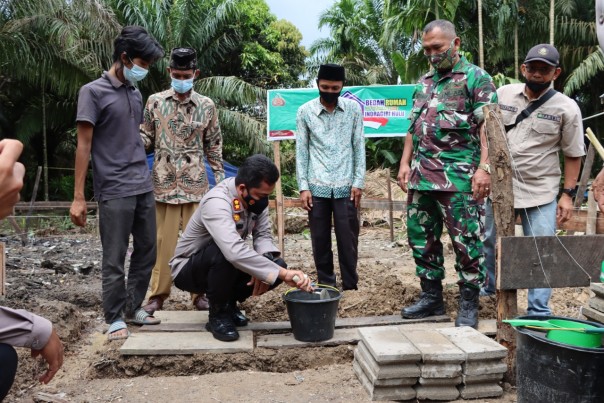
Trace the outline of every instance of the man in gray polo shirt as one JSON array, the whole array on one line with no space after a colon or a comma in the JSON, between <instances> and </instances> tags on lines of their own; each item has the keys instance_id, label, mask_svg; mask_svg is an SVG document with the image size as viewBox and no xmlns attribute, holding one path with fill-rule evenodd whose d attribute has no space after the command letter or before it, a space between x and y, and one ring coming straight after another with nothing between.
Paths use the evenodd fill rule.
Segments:
<instances>
[{"instance_id":1,"label":"man in gray polo shirt","mask_svg":"<svg viewBox=\"0 0 604 403\"><path fill-rule=\"evenodd\" d=\"M516 215L520 216L525 236L555 236L556 226L570 219L573 208L572 200L581 165L581 157L585 154L581 113L575 101L556 91L548 98L552 82L560 75L559 54L555 47L548 44L539 44L530 49L521 68L526 83L505 85L497 90L498 99L507 133L508 145L512 159L514 203ZM485 254L487 270L487 282L480 295L489 295L495 293L495 258L494 247L496 238L491 201L487 200L486 206L485 241ZM548 304L551 294L551 288L529 289L527 315L552 315ZM516 123L517 116L527 108L542 99L547 99L527 117ZM558 154L561 150L564 156L564 178L563 189L559 192L561 172Z\"/></svg>"},{"instance_id":2,"label":"man in gray polo shirt","mask_svg":"<svg viewBox=\"0 0 604 403\"><path fill-rule=\"evenodd\" d=\"M164 55L162 47L140 26L127 26L114 41L113 66L98 79L82 87L79 93L77 117L77 147L76 154L74 199L70 211L71 220L78 226L86 226L86 201L84 191L87 170L91 152L94 187L94 195L99 204L99 228L103 250L102 279L103 308L106 323L110 324L108 335L109 340L125 338L129 335L125 320L138 325L160 323L141 308L156 257L156 229L153 188L138 127L143 121L143 103L141 94L134 84L144 78L150 65ZM131 233L133 237L133 247L127 281L124 268L125 260Z\"/></svg>"}]
</instances>

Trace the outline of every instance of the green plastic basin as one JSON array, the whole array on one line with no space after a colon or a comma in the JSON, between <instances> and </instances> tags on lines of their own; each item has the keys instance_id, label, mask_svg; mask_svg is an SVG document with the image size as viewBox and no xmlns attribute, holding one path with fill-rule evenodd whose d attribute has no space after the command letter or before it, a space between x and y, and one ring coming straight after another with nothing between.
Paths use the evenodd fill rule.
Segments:
<instances>
[{"instance_id":1,"label":"green plastic basin","mask_svg":"<svg viewBox=\"0 0 604 403\"><path fill-rule=\"evenodd\" d=\"M602 346L602 334L591 334L568 330L549 330L546 335L547 339L574 346L592 348L597 348ZM566 328L580 329L591 328L595 328L597 327L588 324L569 320L553 319L549 319L550 323Z\"/></svg>"}]
</instances>

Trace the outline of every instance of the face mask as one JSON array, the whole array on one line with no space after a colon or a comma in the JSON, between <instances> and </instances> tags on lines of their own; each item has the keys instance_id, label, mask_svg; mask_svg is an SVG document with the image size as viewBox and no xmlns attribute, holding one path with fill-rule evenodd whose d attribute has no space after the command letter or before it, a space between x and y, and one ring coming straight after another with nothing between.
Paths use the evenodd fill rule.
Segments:
<instances>
[{"instance_id":1,"label":"face mask","mask_svg":"<svg viewBox=\"0 0 604 403\"><path fill-rule=\"evenodd\" d=\"M148 73L148 70L141 67L136 64L130 60L133 65L131 69L124 65L124 69L123 73L125 79L133 83L135 83L144 79Z\"/></svg>"},{"instance_id":2,"label":"face mask","mask_svg":"<svg viewBox=\"0 0 604 403\"><path fill-rule=\"evenodd\" d=\"M537 82L528 81L527 80L526 85L532 92L536 93L540 93L549 88L551 84L551 80L550 82L537 83Z\"/></svg>"},{"instance_id":3,"label":"face mask","mask_svg":"<svg viewBox=\"0 0 604 403\"><path fill-rule=\"evenodd\" d=\"M247 210L252 213L259 215L268 207L269 201L268 197L264 197L259 199L252 198L248 190L248 195L242 198L247 203L248 207Z\"/></svg>"},{"instance_id":4,"label":"face mask","mask_svg":"<svg viewBox=\"0 0 604 403\"><path fill-rule=\"evenodd\" d=\"M180 94L184 94L188 92L192 89L193 85L193 78L189 79L181 80L173 78L172 79L172 84L171 84L174 91Z\"/></svg>"},{"instance_id":5,"label":"face mask","mask_svg":"<svg viewBox=\"0 0 604 403\"><path fill-rule=\"evenodd\" d=\"M454 39L450 45L449 49L443 52L437 54L431 55L426 55L429 61L433 68L439 71L443 71L452 69L454 65L455 54Z\"/></svg>"},{"instance_id":6,"label":"face mask","mask_svg":"<svg viewBox=\"0 0 604 403\"><path fill-rule=\"evenodd\" d=\"M320 97L324 100L324 102L331 105L336 103L340 95L341 91L336 93L330 92L326 92L319 90Z\"/></svg>"}]
</instances>

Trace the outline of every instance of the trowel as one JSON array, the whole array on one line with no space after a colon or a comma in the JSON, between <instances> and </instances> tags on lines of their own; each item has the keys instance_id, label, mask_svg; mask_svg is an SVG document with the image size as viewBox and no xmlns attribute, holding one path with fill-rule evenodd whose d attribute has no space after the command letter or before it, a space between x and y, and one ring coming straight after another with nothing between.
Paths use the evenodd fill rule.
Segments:
<instances>
[{"instance_id":1,"label":"trowel","mask_svg":"<svg viewBox=\"0 0 604 403\"><path fill-rule=\"evenodd\" d=\"M327 289L323 288L319 291L316 286L317 285L313 283L312 285L311 283L312 291L309 292L313 294L319 296L318 300L323 300L330 299L330 295ZM300 280L299 276L295 275L292 279L296 282Z\"/></svg>"}]
</instances>

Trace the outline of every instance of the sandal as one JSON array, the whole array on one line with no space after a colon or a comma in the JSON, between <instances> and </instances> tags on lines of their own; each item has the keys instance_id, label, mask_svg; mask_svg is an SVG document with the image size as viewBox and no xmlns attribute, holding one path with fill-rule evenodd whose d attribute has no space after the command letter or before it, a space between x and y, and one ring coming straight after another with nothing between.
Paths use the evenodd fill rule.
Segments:
<instances>
[{"instance_id":1,"label":"sandal","mask_svg":"<svg viewBox=\"0 0 604 403\"><path fill-rule=\"evenodd\" d=\"M145 325L156 325L161 323L160 319L156 318L148 313L142 308L136 310L134 317L126 320L128 323L138 325L140 326Z\"/></svg>"},{"instance_id":2,"label":"sandal","mask_svg":"<svg viewBox=\"0 0 604 403\"><path fill-rule=\"evenodd\" d=\"M113 322L110 326L107 332L107 339L110 341L117 340L126 339L130 336L130 332L128 331L126 323L122 320L121 319ZM126 335L118 335L115 333L125 329L126 329L127 333Z\"/></svg>"}]
</instances>

